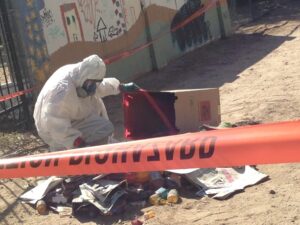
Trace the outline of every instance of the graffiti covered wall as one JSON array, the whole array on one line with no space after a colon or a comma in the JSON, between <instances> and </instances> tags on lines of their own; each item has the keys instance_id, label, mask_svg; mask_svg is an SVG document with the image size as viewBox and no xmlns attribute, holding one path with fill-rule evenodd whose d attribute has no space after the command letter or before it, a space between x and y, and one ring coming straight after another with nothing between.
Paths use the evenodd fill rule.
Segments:
<instances>
[{"instance_id":1,"label":"graffiti covered wall","mask_svg":"<svg viewBox=\"0 0 300 225\"><path fill-rule=\"evenodd\" d=\"M98 54L104 59L136 48L140 48L134 54L116 61L108 66L108 76L115 76L124 81L132 79L137 75L166 65L170 60L179 56L221 36L220 23L216 7L206 8L213 0L66 0L62 1L56 0L28 0L20 1L14 0L15 8L19 9L21 18L20 27L24 30L23 38L28 54L28 65L38 81L44 82L54 70L67 63L74 63L91 54ZM221 5L222 11L222 20L226 34L230 34L230 20L226 1L223 0ZM185 25L180 25L200 10L204 11ZM151 45L143 46L150 41Z\"/></svg>"},{"instance_id":2,"label":"graffiti covered wall","mask_svg":"<svg viewBox=\"0 0 300 225\"><path fill-rule=\"evenodd\" d=\"M101 43L110 41L122 35L129 30L136 21L137 17L140 13L140 8L137 0L136 1L132 0L125 4L125 1L115 0L108 0L104 1L98 0L90 1L92 0L63 1L63 4L60 4L56 1L48 1L44 1L44 8L40 10L40 14L43 24L43 29L47 44L49 54L51 54L68 44L74 42L99 42Z\"/></svg>"}]
</instances>

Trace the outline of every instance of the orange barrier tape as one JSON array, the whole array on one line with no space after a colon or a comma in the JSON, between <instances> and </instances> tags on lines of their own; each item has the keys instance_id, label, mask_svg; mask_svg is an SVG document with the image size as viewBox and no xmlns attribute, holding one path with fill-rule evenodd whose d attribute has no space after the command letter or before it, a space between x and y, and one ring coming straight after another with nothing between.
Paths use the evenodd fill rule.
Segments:
<instances>
[{"instance_id":1,"label":"orange barrier tape","mask_svg":"<svg viewBox=\"0 0 300 225\"><path fill-rule=\"evenodd\" d=\"M300 121L296 121L234 128L185 134L107 145L57 152L47 153L30 156L0 160L0 178L32 177L33 176L50 176L54 175L58 176L91 174L106 173L116 173L146 171L158 171L170 169L191 168L229 167L247 165L300 162Z\"/></svg>"},{"instance_id":2,"label":"orange barrier tape","mask_svg":"<svg viewBox=\"0 0 300 225\"><path fill-rule=\"evenodd\" d=\"M6 101L11 99L14 98L18 97L31 92L33 91L33 88L29 88L31 89L27 89L22 91L15 92L7 95L1 96L0 97L0 102Z\"/></svg>"}]
</instances>

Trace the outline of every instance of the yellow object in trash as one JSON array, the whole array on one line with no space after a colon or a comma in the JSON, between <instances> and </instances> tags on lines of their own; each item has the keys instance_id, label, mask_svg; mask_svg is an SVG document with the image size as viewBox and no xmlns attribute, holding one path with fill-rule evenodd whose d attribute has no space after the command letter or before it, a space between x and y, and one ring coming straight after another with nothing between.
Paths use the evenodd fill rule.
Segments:
<instances>
[{"instance_id":1,"label":"yellow object in trash","mask_svg":"<svg viewBox=\"0 0 300 225\"><path fill-rule=\"evenodd\" d=\"M149 198L149 200L150 204L155 205L159 205L161 199L160 195L156 193L156 194L151 195Z\"/></svg>"},{"instance_id":2,"label":"yellow object in trash","mask_svg":"<svg viewBox=\"0 0 300 225\"><path fill-rule=\"evenodd\" d=\"M150 211L146 211L144 214L144 219L147 220L148 220L155 217L155 212L151 210Z\"/></svg>"},{"instance_id":3,"label":"yellow object in trash","mask_svg":"<svg viewBox=\"0 0 300 225\"><path fill-rule=\"evenodd\" d=\"M149 173L150 172L137 172L136 175L137 182L144 183L148 182L150 178Z\"/></svg>"},{"instance_id":4,"label":"yellow object in trash","mask_svg":"<svg viewBox=\"0 0 300 225\"><path fill-rule=\"evenodd\" d=\"M167 202L170 203L177 203L179 199L178 191L175 189L171 189L168 193L167 198Z\"/></svg>"},{"instance_id":5,"label":"yellow object in trash","mask_svg":"<svg viewBox=\"0 0 300 225\"><path fill-rule=\"evenodd\" d=\"M161 198L160 200L159 198L159 205L166 205L167 204L167 200Z\"/></svg>"},{"instance_id":6,"label":"yellow object in trash","mask_svg":"<svg viewBox=\"0 0 300 225\"><path fill-rule=\"evenodd\" d=\"M36 208L37 212L41 215L45 215L47 212L47 206L45 202L46 201L40 200L36 203Z\"/></svg>"}]
</instances>

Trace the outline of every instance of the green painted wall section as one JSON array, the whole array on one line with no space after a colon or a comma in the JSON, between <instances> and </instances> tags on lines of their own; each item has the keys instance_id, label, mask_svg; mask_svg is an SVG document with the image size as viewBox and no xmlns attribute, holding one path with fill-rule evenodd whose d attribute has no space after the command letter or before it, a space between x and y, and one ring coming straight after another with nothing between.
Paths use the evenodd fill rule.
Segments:
<instances>
[{"instance_id":1,"label":"green painted wall section","mask_svg":"<svg viewBox=\"0 0 300 225\"><path fill-rule=\"evenodd\" d=\"M140 22L139 33L135 33L138 37L134 36L136 40L132 43L130 36L125 33L121 35L122 41L129 44L121 51L126 51L137 47L147 43L151 39L155 40L153 45L142 50L127 58L119 60L107 66L107 77L115 76L124 82L129 81L144 73L164 67L172 60L181 56L193 50L221 37L220 20L220 15L215 7L206 12L203 18L209 30L207 33L208 37L189 45L187 40L174 41L174 34L170 31L173 21L177 14L181 9L176 13L175 9L163 8L165 6L155 6L160 7L170 13L169 17L165 17L161 20L149 20L149 28ZM47 51L46 47L47 43L42 28L42 20L38 16L43 8L42 0L32 0L33 4L27 4L26 1L20 1L12 0L16 14L15 20L19 20L19 32L24 46L27 53L27 64L28 70L35 77L37 81L45 81L49 75L49 65L52 54L46 55ZM99 54L104 53L107 55L119 54L121 52L115 52L110 54L111 49L104 44L99 42L86 41L86 43L94 43L95 48L91 48L87 51L86 48L87 45L77 45L83 47L74 49L79 52L86 52L85 54ZM225 36L231 35L231 23L228 9L226 1L222 1L220 10L222 19L224 26ZM56 65L59 65L59 59L62 57L74 57L68 61L72 63L80 61L83 53L74 55L70 54L65 56L63 52L59 52L60 56ZM34 35L29 36L28 29L32 27ZM40 38L39 42L34 41L38 33ZM62 49L71 45L68 43L60 48ZM31 18L33 10L37 16ZM148 16L144 11L140 16ZM194 30L195 34L199 35L199 31ZM211 0L202 1L206 4ZM113 43L114 40L110 40L106 42ZM42 57L39 56L38 52L42 53ZM62 4L58 0L56 4ZM131 29L126 32L131 32Z\"/></svg>"},{"instance_id":2,"label":"green painted wall section","mask_svg":"<svg viewBox=\"0 0 300 225\"><path fill-rule=\"evenodd\" d=\"M205 20L209 25L211 38L204 42L199 45L195 45L183 52L176 43L173 43L172 38L172 33L170 32L171 20L169 23L159 22L151 23L150 28L151 38L155 40L152 47L155 55L155 59L154 60L157 68L153 68L153 66L149 52L150 50L147 48L136 54L126 59L116 62L108 67L108 76L112 75L117 77L124 81L128 81L133 79L139 75L154 69L160 69L167 65L170 61L179 57L186 53L194 50L214 40L221 38L221 33L220 22L218 18L217 8L216 7L206 12L205 16ZM227 6L227 4L221 6L222 17L226 36L230 35L232 31L231 26L231 22ZM140 38L144 40L145 37Z\"/></svg>"},{"instance_id":3,"label":"green painted wall section","mask_svg":"<svg viewBox=\"0 0 300 225\"><path fill-rule=\"evenodd\" d=\"M170 30L171 23L166 24L157 22L155 23L151 23L150 28L152 37L157 37L164 33L157 41L155 41L153 46L155 54L158 69L161 68L168 64L169 61L179 57L186 53L194 50L214 40L221 38L221 32L220 23L217 12L217 8L214 8L205 13L205 22L209 24L209 32L211 36L209 39L197 45L194 45L190 48L185 51L180 50L177 44L172 42L172 36L171 32L166 33L163 31ZM232 33L231 25L231 21L229 15L227 4L221 6L221 10L223 19L225 33L226 37Z\"/></svg>"},{"instance_id":4,"label":"green painted wall section","mask_svg":"<svg viewBox=\"0 0 300 225\"><path fill-rule=\"evenodd\" d=\"M148 72L152 70L152 66L151 59L149 55L149 49L147 48L139 52L130 57L123 59L122 59L107 66L107 77L115 77L119 79L123 82L128 82L132 80L142 74Z\"/></svg>"}]
</instances>

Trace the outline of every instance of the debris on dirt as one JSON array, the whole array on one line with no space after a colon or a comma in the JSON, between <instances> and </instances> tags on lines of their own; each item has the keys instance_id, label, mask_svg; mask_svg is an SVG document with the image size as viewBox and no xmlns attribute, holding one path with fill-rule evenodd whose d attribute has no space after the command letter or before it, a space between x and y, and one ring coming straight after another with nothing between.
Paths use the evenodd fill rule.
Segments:
<instances>
[{"instance_id":1,"label":"debris on dirt","mask_svg":"<svg viewBox=\"0 0 300 225\"><path fill-rule=\"evenodd\" d=\"M45 202L46 201L40 200L36 203L36 208L37 212L41 215L46 215L48 210L48 208Z\"/></svg>"},{"instance_id":2,"label":"debris on dirt","mask_svg":"<svg viewBox=\"0 0 300 225\"><path fill-rule=\"evenodd\" d=\"M155 217L156 215L154 211L150 210L148 212L147 210L144 214L145 221L146 220L148 220Z\"/></svg>"},{"instance_id":3,"label":"debris on dirt","mask_svg":"<svg viewBox=\"0 0 300 225\"><path fill-rule=\"evenodd\" d=\"M197 189L196 196L211 196L216 199L224 199L238 190L242 190L246 186L253 185L267 177L249 166L236 168L187 169L172 170L160 172L152 172L140 174L139 173L96 175L98 176L77 176L60 178L58 177L51 177L46 180L39 182L37 186L22 195L20 199L29 204L36 205L37 212L41 215L46 215L49 208L61 216L75 216L73 217L92 219L100 215L107 216L118 215L124 212L128 205L139 208L144 208L150 205L158 206L171 205L180 203L180 192L184 192L188 185L182 185L183 178ZM155 211L147 211L144 214L145 221L155 217Z\"/></svg>"},{"instance_id":4,"label":"debris on dirt","mask_svg":"<svg viewBox=\"0 0 300 225\"><path fill-rule=\"evenodd\" d=\"M134 225L143 225L143 222L138 219L135 219L131 221L131 224Z\"/></svg>"}]
</instances>

